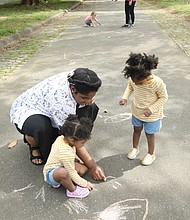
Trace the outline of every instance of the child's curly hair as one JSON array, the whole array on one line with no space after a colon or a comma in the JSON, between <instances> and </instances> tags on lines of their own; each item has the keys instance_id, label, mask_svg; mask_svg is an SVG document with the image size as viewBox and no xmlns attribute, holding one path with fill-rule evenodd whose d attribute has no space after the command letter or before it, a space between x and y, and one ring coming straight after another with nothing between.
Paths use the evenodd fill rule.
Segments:
<instances>
[{"instance_id":1,"label":"child's curly hair","mask_svg":"<svg viewBox=\"0 0 190 220\"><path fill-rule=\"evenodd\" d=\"M129 59L126 61L126 65L123 71L122 72L124 73L124 77L127 78L132 77L130 78L135 78L138 80L143 80L149 76L150 74L151 76L151 71L152 69L156 69L158 64L158 57L155 57L155 55L146 55L145 53L141 54L140 53L136 54L137 53L132 53L129 55Z\"/></svg>"},{"instance_id":2,"label":"child's curly hair","mask_svg":"<svg viewBox=\"0 0 190 220\"><path fill-rule=\"evenodd\" d=\"M66 137L71 137L75 140L86 140L90 139L92 127L92 122L90 118L83 117L79 119L78 119L76 115L69 115L65 122L60 128L59 134L62 135L64 135Z\"/></svg>"}]
</instances>

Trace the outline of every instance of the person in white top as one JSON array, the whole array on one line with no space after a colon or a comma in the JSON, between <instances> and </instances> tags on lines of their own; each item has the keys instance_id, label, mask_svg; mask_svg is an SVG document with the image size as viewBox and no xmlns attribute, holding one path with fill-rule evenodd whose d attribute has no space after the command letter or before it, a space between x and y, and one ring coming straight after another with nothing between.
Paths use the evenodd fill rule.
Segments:
<instances>
[{"instance_id":1,"label":"person in white top","mask_svg":"<svg viewBox=\"0 0 190 220\"><path fill-rule=\"evenodd\" d=\"M30 153L30 159L32 163L38 165L45 164L49 155L53 143L59 135L59 129L63 124L68 116L71 114L76 114L78 118L85 117L89 117L94 122L98 113L99 108L94 102L94 97L101 85L101 80L94 71L87 68L78 68L73 71L60 73L52 76L48 78L29 89L18 97L14 102L11 108L10 113L11 122L14 123L19 132L24 135L24 142L29 145ZM103 180L105 177L103 169L97 165L84 146L77 151L77 154L90 170L94 179L97 180Z\"/></svg>"}]
</instances>

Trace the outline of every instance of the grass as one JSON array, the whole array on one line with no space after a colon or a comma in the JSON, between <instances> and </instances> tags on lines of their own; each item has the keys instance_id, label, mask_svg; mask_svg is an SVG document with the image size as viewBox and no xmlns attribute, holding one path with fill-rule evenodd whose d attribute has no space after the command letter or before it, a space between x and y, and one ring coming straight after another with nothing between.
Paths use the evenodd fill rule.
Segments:
<instances>
[{"instance_id":1,"label":"grass","mask_svg":"<svg viewBox=\"0 0 190 220\"><path fill-rule=\"evenodd\" d=\"M184 17L186 20L190 21L190 0L143 0L146 2L154 6L158 6L160 8L169 10L171 13L175 13L179 15L180 16Z\"/></svg>"},{"instance_id":2,"label":"grass","mask_svg":"<svg viewBox=\"0 0 190 220\"><path fill-rule=\"evenodd\" d=\"M20 5L21 0L18 0L17 2L0 5L0 40L5 37L18 32L26 28L45 20L54 15L63 12L64 10L68 10L70 8L80 0L50 0L48 4L44 4L33 6L24 6Z\"/></svg>"}]
</instances>

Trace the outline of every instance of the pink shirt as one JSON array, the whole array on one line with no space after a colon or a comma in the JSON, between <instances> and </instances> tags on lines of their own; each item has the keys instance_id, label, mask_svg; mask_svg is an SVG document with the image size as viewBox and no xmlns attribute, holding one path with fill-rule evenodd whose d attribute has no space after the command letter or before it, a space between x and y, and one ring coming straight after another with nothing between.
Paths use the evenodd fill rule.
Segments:
<instances>
[{"instance_id":1,"label":"pink shirt","mask_svg":"<svg viewBox=\"0 0 190 220\"><path fill-rule=\"evenodd\" d=\"M91 15L90 15L85 18L85 22L87 22L91 20L92 21L93 20Z\"/></svg>"}]
</instances>

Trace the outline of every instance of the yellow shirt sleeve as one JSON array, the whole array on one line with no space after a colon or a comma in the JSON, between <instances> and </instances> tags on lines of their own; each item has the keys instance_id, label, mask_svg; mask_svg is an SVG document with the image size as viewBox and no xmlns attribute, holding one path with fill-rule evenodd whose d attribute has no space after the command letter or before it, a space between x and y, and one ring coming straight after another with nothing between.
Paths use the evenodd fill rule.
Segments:
<instances>
[{"instance_id":1,"label":"yellow shirt sleeve","mask_svg":"<svg viewBox=\"0 0 190 220\"><path fill-rule=\"evenodd\" d=\"M127 87L123 95L122 99L124 99L128 100L132 93L133 93L132 103L131 108L133 117L134 116L140 120L147 122L152 122L163 118L163 106L166 101L167 101L168 97L166 86L162 79L152 74L153 77L151 81L147 81L147 83L140 85L136 85L129 77ZM152 113L148 118L144 114L144 109L149 108Z\"/></svg>"},{"instance_id":2,"label":"yellow shirt sleeve","mask_svg":"<svg viewBox=\"0 0 190 220\"><path fill-rule=\"evenodd\" d=\"M129 77L128 81L127 88L126 88L124 93L122 99L124 99L128 100L130 96L134 90L134 88L133 88L131 79Z\"/></svg>"}]
</instances>

